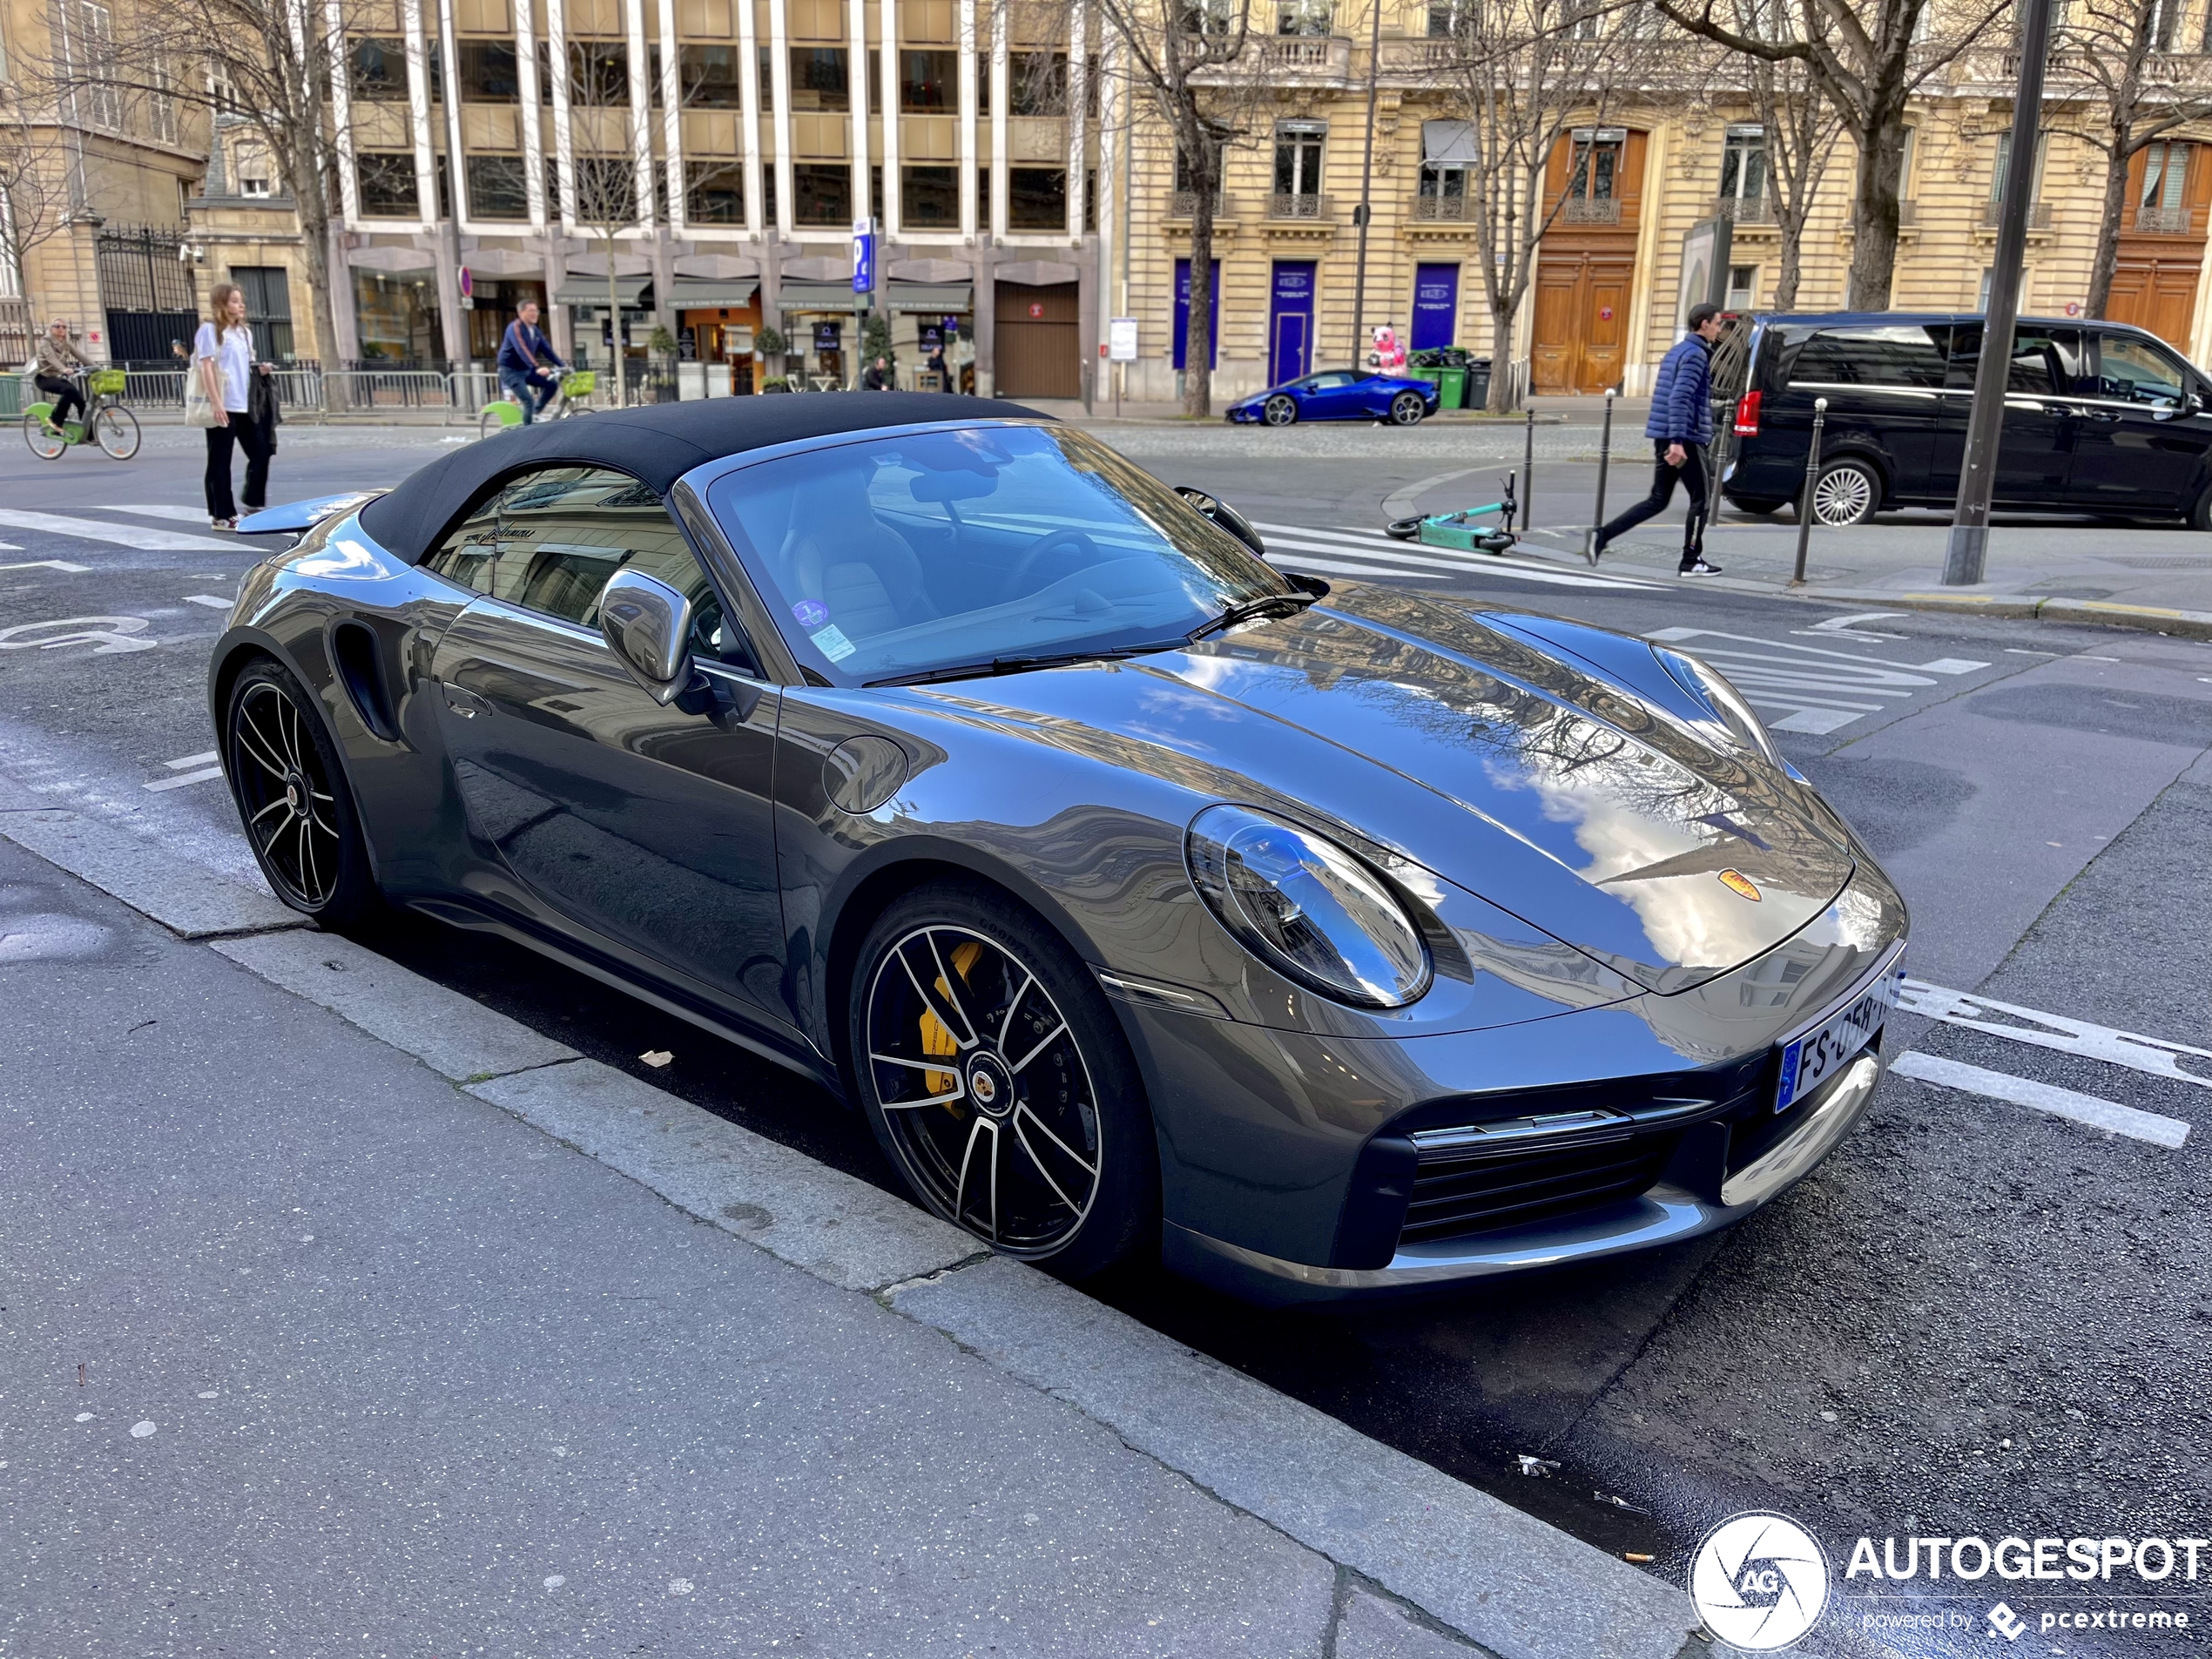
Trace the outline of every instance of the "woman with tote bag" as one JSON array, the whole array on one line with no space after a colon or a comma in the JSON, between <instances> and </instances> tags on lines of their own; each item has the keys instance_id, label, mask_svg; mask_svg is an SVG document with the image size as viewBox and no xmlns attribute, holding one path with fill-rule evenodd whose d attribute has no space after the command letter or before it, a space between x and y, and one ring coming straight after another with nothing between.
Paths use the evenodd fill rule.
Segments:
<instances>
[{"instance_id":1,"label":"woman with tote bag","mask_svg":"<svg viewBox=\"0 0 2212 1659\"><path fill-rule=\"evenodd\" d=\"M206 506L213 529L236 529L239 514L232 487L233 447L244 448L247 464L243 496L246 511L253 513L265 506L270 450L266 429L249 419L251 379L255 371L250 330L245 320L246 301L239 287L221 282L211 291L211 320L200 326L195 340L192 369L206 412L201 416L196 399L187 415L196 424L206 421L207 460L205 483Z\"/></svg>"}]
</instances>

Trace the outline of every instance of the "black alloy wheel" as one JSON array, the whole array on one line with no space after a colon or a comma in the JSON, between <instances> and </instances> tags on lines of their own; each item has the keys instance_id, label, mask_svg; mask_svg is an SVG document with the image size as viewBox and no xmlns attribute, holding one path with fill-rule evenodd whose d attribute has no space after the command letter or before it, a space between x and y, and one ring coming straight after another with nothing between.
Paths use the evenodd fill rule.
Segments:
<instances>
[{"instance_id":1,"label":"black alloy wheel","mask_svg":"<svg viewBox=\"0 0 2212 1659\"><path fill-rule=\"evenodd\" d=\"M1399 427L1411 427L1418 424L1426 415L1425 400L1417 393L1407 391L1395 395L1390 407L1390 421Z\"/></svg>"},{"instance_id":2,"label":"black alloy wheel","mask_svg":"<svg viewBox=\"0 0 2212 1659\"><path fill-rule=\"evenodd\" d=\"M224 738L226 770L250 845L272 888L284 902L329 927L343 927L365 920L380 902L354 805L336 751L300 682L280 664L264 659L244 670L232 688Z\"/></svg>"},{"instance_id":3,"label":"black alloy wheel","mask_svg":"<svg viewBox=\"0 0 2212 1659\"><path fill-rule=\"evenodd\" d=\"M1269 398L1263 407L1263 419L1267 425L1277 427L1286 427L1297 422L1298 412L1294 400L1285 394L1278 394Z\"/></svg>"},{"instance_id":4,"label":"black alloy wheel","mask_svg":"<svg viewBox=\"0 0 2212 1659\"><path fill-rule=\"evenodd\" d=\"M1157 1177L1152 1125L1133 1061L1101 990L1076 956L1032 914L993 888L944 882L920 887L894 904L875 924L861 950L852 990L852 1062L869 1121L889 1157L922 1203L1003 1253L1039 1262L1071 1278L1096 1272L1157 1238Z\"/></svg>"}]
</instances>

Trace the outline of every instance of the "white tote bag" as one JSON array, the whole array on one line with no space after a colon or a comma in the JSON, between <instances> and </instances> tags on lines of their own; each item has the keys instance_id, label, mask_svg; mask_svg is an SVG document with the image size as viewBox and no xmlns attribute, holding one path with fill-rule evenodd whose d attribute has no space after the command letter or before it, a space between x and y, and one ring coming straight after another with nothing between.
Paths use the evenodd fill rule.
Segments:
<instances>
[{"instance_id":1,"label":"white tote bag","mask_svg":"<svg viewBox=\"0 0 2212 1659\"><path fill-rule=\"evenodd\" d=\"M209 428L217 425L212 401L206 395L199 361L194 360L186 374L184 392L184 419L185 426Z\"/></svg>"}]
</instances>

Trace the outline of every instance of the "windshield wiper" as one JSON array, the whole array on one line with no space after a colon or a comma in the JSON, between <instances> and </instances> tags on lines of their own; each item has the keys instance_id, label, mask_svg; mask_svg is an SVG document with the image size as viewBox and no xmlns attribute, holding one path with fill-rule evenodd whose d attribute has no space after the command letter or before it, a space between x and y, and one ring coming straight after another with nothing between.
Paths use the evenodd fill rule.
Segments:
<instances>
[{"instance_id":1,"label":"windshield wiper","mask_svg":"<svg viewBox=\"0 0 2212 1659\"><path fill-rule=\"evenodd\" d=\"M1187 637L1176 637L1126 645L1059 652L1000 657L987 661L947 666L883 678L864 683L868 687L902 686L1002 675L1094 662L1118 660L1134 656L1178 649L1189 643Z\"/></svg>"},{"instance_id":2,"label":"windshield wiper","mask_svg":"<svg viewBox=\"0 0 2212 1659\"><path fill-rule=\"evenodd\" d=\"M1271 614L1293 615L1315 603L1318 595L1301 592L1269 595L1229 606L1219 615L1191 631L1186 637L1194 643L1209 636Z\"/></svg>"}]
</instances>

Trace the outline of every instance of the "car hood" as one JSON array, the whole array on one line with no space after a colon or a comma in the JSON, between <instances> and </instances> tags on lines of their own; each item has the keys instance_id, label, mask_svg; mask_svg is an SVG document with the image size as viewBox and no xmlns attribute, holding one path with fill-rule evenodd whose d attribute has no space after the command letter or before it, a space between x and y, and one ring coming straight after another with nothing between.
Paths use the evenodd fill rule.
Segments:
<instances>
[{"instance_id":1,"label":"car hood","mask_svg":"<svg viewBox=\"0 0 2212 1659\"><path fill-rule=\"evenodd\" d=\"M1763 759L1716 746L1683 719L1583 665L1552 654L1471 608L1390 590L1339 585L1326 604L1189 649L1095 668L1007 676L981 686L945 685L936 694L1088 727L1117 762L1323 820L1408 858L1658 991L1683 989L1764 953L1828 908L1851 878L1852 853L1786 772Z\"/></svg>"}]
</instances>

